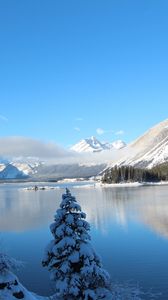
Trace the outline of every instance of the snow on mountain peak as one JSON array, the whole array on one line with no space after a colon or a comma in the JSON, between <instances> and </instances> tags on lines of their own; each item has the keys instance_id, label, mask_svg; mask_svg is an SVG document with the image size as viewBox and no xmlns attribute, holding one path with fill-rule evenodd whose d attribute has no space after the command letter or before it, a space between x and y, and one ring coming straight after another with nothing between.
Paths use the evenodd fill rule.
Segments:
<instances>
[{"instance_id":1,"label":"snow on mountain peak","mask_svg":"<svg viewBox=\"0 0 168 300\"><path fill-rule=\"evenodd\" d=\"M79 152L98 152L103 150L104 148L103 144L97 140L93 135L91 138L83 139L79 142L73 146L72 145L71 150L81 153Z\"/></svg>"},{"instance_id":2,"label":"snow on mountain peak","mask_svg":"<svg viewBox=\"0 0 168 300\"><path fill-rule=\"evenodd\" d=\"M71 147L71 151L72 150L79 153L84 152L100 152L104 150L116 149L118 150L126 146L126 144L122 141L120 140L112 142L114 143L104 142L100 142L96 137L92 136L89 138L83 139L73 146Z\"/></svg>"}]
</instances>

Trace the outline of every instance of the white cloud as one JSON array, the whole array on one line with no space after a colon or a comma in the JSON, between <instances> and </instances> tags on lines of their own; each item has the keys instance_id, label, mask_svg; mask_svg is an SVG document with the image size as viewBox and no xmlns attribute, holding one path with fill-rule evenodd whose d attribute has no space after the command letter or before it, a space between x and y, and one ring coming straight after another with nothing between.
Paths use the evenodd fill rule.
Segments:
<instances>
[{"instance_id":1,"label":"white cloud","mask_svg":"<svg viewBox=\"0 0 168 300\"><path fill-rule=\"evenodd\" d=\"M50 142L46 143L39 140L37 140L30 138L19 136L13 136L9 137L4 137L0 138L0 156L3 157L11 158L16 157L38 157L41 159L59 158L66 157L70 155L69 151L66 150L60 146L56 144Z\"/></svg>"},{"instance_id":2,"label":"white cloud","mask_svg":"<svg viewBox=\"0 0 168 300\"><path fill-rule=\"evenodd\" d=\"M78 118L77 116L76 121L83 121L83 118L79 117Z\"/></svg>"},{"instance_id":3,"label":"white cloud","mask_svg":"<svg viewBox=\"0 0 168 300\"><path fill-rule=\"evenodd\" d=\"M0 120L7 122L8 122L8 118L3 115L0 115Z\"/></svg>"},{"instance_id":4,"label":"white cloud","mask_svg":"<svg viewBox=\"0 0 168 300\"><path fill-rule=\"evenodd\" d=\"M115 135L123 135L124 133L124 131L122 130L118 130L120 131L115 132Z\"/></svg>"},{"instance_id":5,"label":"white cloud","mask_svg":"<svg viewBox=\"0 0 168 300\"><path fill-rule=\"evenodd\" d=\"M71 164L75 163L82 164L98 164L111 162L124 156L128 150L124 148L122 151L111 150L111 151L106 150L99 153L77 153L68 149L66 149L54 143L48 142L48 143L38 140L30 138L19 136L13 136L9 137L4 137L0 138L0 157L3 157L9 159L19 158L24 160L31 157L38 158L43 161L49 164Z\"/></svg>"},{"instance_id":6,"label":"white cloud","mask_svg":"<svg viewBox=\"0 0 168 300\"><path fill-rule=\"evenodd\" d=\"M79 132L80 130L80 128L78 127L74 127L74 130Z\"/></svg>"},{"instance_id":7,"label":"white cloud","mask_svg":"<svg viewBox=\"0 0 168 300\"><path fill-rule=\"evenodd\" d=\"M98 135L103 135L105 132L106 131L101 128L97 128L96 131Z\"/></svg>"},{"instance_id":8,"label":"white cloud","mask_svg":"<svg viewBox=\"0 0 168 300\"><path fill-rule=\"evenodd\" d=\"M97 128L96 131L98 135L102 135L106 133L114 133L114 131L112 130L105 130L101 128Z\"/></svg>"}]
</instances>

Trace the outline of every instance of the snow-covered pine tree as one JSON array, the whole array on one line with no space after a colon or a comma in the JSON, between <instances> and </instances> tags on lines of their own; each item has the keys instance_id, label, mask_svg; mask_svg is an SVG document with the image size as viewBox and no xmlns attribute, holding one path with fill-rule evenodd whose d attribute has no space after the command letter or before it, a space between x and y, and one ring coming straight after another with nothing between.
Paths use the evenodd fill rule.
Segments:
<instances>
[{"instance_id":1,"label":"snow-covered pine tree","mask_svg":"<svg viewBox=\"0 0 168 300\"><path fill-rule=\"evenodd\" d=\"M81 211L81 207L76 201L75 197L73 197L68 189L66 189L66 193L62 195L62 201L60 205L60 209L57 210L54 223L49 227L54 238L49 244L46 249L43 261L43 266L47 266L51 274L51 279L54 283L57 297L58 296L62 299L70 300L81 299L89 300L96 299L112 299L112 295L110 291L110 282L109 275L103 268L99 256L97 255L89 241L90 239L89 233L90 227L89 223L85 220L86 214Z\"/></svg>"}]
</instances>

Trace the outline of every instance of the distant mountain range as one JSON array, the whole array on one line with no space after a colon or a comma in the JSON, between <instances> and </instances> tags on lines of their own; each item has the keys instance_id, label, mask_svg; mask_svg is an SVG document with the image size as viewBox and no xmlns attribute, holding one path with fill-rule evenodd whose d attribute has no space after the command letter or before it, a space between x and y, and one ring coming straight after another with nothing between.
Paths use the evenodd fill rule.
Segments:
<instances>
[{"instance_id":1,"label":"distant mountain range","mask_svg":"<svg viewBox=\"0 0 168 300\"><path fill-rule=\"evenodd\" d=\"M36 165L29 163L24 163L9 162L6 164L0 164L0 180L10 180L15 179L36 180L40 181L41 180L55 180L65 178L86 178L97 175L98 174L106 167L106 164L79 164L75 163L71 164L63 164L49 165L42 163L37 163Z\"/></svg>"},{"instance_id":2,"label":"distant mountain range","mask_svg":"<svg viewBox=\"0 0 168 300\"><path fill-rule=\"evenodd\" d=\"M23 162L11 161L13 162L7 161L3 162L3 164L1 160L0 167L0 179L22 179L32 176L36 174L38 169L41 164L40 162Z\"/></svg>"},{"instance_id":3,"label":"distant mountain range","mask_svg":"<svg viewBox=\"0 0 168 300\"><path fill-rule=\"evenodd\" d=\"M21 159L17 158L11 161L6 160L2 158L0 161L0 180L13 179L32 179L36 180L58 179L68 177L68 178L77 177L77 178L82 177L87 177L94 176L101 172L105 168L107 164L105 163L87 163L87 162L80 164L79 163L63 164L47 165L43 162L41 162L37 159ZM101 142L94 137L82 140L70 149L78 153L87 152L100 152L106 150L116 149L118 150L126 146L124 142L119 140L112 143L105 143Z\"/></svg>"},{"instance_id":4,"label":"distant mountain range","mask_svg":"<svg viewBox=\"0 0 168 300\"><path fill-rule=\"evenodd\" d=\"M123 148L123 152L118 152L124 156L119 160L113 160L107 166L107 163L95 163L91 164L83 163L81 164L77 163L65 164L45 165L44 163L37 160L32 160L24 161L17 159L12 161L8 161L2 158L0 161L0 180L13 179L25 179L29 178L34 180L55 179L69 177L69 178L94 176L100 173L104 169L114 167L115 165L122 166L131 166L150 169L154 167L168 162L168 119L154 126L132 143L127 145L122 140L118 140L111 143L107 142L101 142L93 136L91 138L83 139L73 146L72 146L70 150L79 153L96 153L103 152L106 154L112 153L112 150L119 151Z\"/></svg>"},{"instance_id":5,"label":"distant mountain range","mask_svg":"<svg viewBox=\"0 0 168 300\"><path fill-rule=\"evenodd\" d=\"M106 150L116 149L118 150L126 146L126 143L121 140L118 140L111 143L107 142L100 142L96 137L92 136L91 138L83 139L73 146L72 145L71 150L75 151L79 153L84 152L100 152Z\"/></svg>"}]
</instances>

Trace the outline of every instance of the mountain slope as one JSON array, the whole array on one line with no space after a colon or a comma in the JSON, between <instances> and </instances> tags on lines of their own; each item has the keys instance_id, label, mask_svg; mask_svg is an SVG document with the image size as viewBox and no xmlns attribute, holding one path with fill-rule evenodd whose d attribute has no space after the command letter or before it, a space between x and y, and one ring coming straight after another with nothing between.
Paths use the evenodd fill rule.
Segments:
<instances>
[{"instance_id":1,"label":"mountain slope","mask_svg":"<svg viewBox=\"0 0 168 300\"><path fill-rule=\"evenodd\" d=\"M38 160L38 162L29 163L23 162L14 162L16 161L13 162L10 164L17 168L20 172L22 172L26 175L32 175L36 173L37 172L37 168L38 168L40 164Z\"/></svg>"},{"instance_id":2,"label":"mountain slope","mask_svg":"<svg viewBox=\"0 0 168 300\"><path fill-rule=\"evenodd\" d=\"M78 178L82 177L86 178L88 177L95 176L101 172L106 168L107 164L94 164L90 165L82 164L84 165L77 164L73 163L75 164L67 164L47 165L41 165L37 170L37 174L36 174L31 177L35 178L46 179L51 179L70 178Z\"/></svg>"},{"instance_id":3,"label":"mountain slope","mask_svg":"<svg viewBox=\"0 0 168 300\"><path fill-rule=\"evenodd\" d=\"M41 164L39 161L35 162L33 161L32 163L17 161L18 160L1 164L0 165L0 179L21 179L30 177L38 173L38 169Z\"/></svg>"},{"instance_id":4,"label":"mountain slope","mask_svg":"<svg viewBox=\"0 0 168 300\"><path fill-rule=\"evenodd\" d=\"M14 179L18 178L19 179L27 177L27 175L25 174L17 168L11 164L8 164L0 173L0 179L13 179L16 178Z\"/></svg>"},{"instance_id":5,"label":"mountain slope","mask_svg":"<svg viewBox=\"0 0 168 300\"><path fill-rule=\"evenodd\" d=\"M166 120L156 125L150 129L143 135L129 145L128 146L128 154L122 159L116 162L111 164L112 166L116 164L120 166L125 165L129 165L137 167L147 168L151 168L155 166L168 161L168 119L166 119Z\"/></svg>"}]
</instances>

